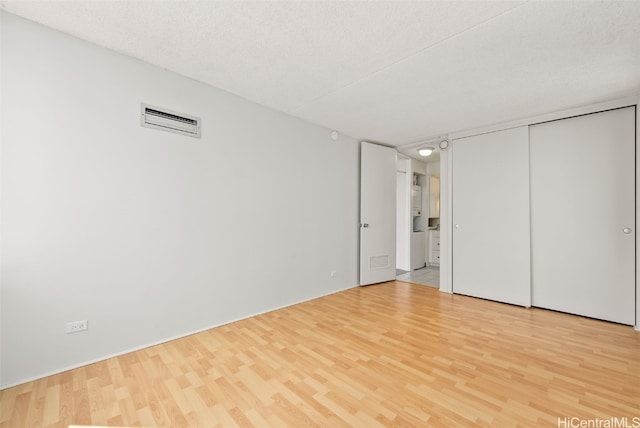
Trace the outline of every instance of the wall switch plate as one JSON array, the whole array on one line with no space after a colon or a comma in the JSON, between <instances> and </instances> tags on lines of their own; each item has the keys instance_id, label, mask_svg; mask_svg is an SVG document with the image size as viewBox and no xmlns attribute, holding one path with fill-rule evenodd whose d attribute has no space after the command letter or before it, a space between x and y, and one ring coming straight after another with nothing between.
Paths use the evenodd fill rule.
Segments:
<instances>
[{"instance_id":1,"label":"wall switch plate","mask_svg":"<svg viewBox=\"0 0 640 428\"><path fill-rule=\"evenodd\" d=\"M332 271L331 271L330 275L332 276L330 277L335 277L337 273L338 272L334 270Z\"/></svg>"},{"instance_id":2,"label":"wall switch plate","mask_svg":"<svg viewBox=\"0 0 640 428\"><path fill-rule=\"evenodd\" d=\"M66 325L66 333L73 333L85 330L89 329L88 328L88 321L86 320L79 320L81 321L68 322Z\"/></svg>"}]
</instances>

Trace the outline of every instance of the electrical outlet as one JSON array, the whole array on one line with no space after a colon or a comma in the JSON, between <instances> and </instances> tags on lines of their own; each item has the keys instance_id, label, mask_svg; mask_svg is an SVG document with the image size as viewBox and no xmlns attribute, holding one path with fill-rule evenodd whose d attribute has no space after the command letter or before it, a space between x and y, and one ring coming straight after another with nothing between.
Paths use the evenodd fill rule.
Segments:
<instances>
[{"instance_id":1,"label":"electrical outlet","mask_svg":"<svg viewBox=\"0 0 640 428\"><path fill-rule=\"evenodd\" d=\"M337 275L337 271L333 270L334 271L331 271L330 275L332 276L330 277L335 277Z\"/></svg>"},{"instance_id":2,"label":"electrical outlet","mask_svg":"<svg viewBox=\"0 0 640 428\"><path fill-rule=\"evenodd\" d=\"M88 321L86 320L79 320L81 321L68 322L66 325L66 333L73 333L85 330L89 329L88 328Z\"/></svg>"}]
</instances>

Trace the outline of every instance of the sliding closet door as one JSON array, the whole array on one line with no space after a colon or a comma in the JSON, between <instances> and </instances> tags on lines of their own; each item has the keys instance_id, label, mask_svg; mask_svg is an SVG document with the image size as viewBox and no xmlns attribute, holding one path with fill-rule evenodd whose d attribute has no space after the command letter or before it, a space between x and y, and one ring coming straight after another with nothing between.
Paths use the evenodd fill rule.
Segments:
<instances>
[{"instance_id":1,"label":"sliding closet door","mask_svg":"<svg viewBox=\"0 0 640 428\"><path fill-rule=\"evenodd\" d=\"M634 324L635 310L635 107L619 109L530 126L531 166L532 285L532 305L626 324Z\"/></svg>"},{"instance_id":2,"label":"sliding closet door","mask_svg":"<svg viewBox=\"0 0 640 428\"><path fill-rule=\"evenodd\" d=\"M529 162L528 127L522 127L476 136L454 140L451 151L453 159L452 184L453 208L453 292L517 305L530 306L530 239L529 216Z\"/></svg>"}]
</instances>

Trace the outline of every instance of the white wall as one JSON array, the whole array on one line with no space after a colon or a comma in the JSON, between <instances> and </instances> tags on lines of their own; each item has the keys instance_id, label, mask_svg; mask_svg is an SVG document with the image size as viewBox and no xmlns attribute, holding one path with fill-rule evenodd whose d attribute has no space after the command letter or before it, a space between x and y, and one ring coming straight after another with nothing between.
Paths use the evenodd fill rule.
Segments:
<instances>
[{"instance_id":1,"label":"white wall","mask_svg":"<svg viewBox=\"0 0 640 428\"><path fill-rule=\"evenodd\" d=\"M426 163L426 175L440 177L440 161L436 161L434 162L430 162Z\"/></svg>"},{"instance_id":2,"label":"white wall","mask_svg":"<svg viewBox=\"0 0 640 428\"><path fill-rule=\"evenodd\" d=\"M416 160L412 158L411 161L411 168L413 173L416 173L426 175L427 171L426 167L426 163Z\"/></svg>"},{"instance_id":3,"label":"white wall","mask_svg":"<svg viewBox=\"0 0 640 428\"><path fill-rule=\"evenodd\" d=\"M357 285L358 144L345 136L333 143L328 130L268 109L225 92L9 15L2 13L2 127L1 358L0 386L7 386L182 335ZM141 101L203 118L202 139L194 139L139 126ZM66 321L89 319L88 331L65 335Z\"/></svg>"}]
</instances>

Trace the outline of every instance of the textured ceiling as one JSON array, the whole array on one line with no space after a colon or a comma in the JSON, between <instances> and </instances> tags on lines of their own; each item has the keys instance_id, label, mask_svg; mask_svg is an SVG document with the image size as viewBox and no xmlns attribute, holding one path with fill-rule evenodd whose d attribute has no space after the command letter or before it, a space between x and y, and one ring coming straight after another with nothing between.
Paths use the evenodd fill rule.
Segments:
<instances>
[{"instance_id":1,"label":"textured ceiling","mask_svg":"<svg viewBox=\"0 0 640 428\"><path fill-rule=\"evenodd\" d=\"M307 1L303 2L126 1L24 1L0 0L1 9L209 84L264 105L363 140L402 145L443 134L638 93L640 86L640 1L529 1L416 1Z\"/></svg>"}]
</instances>

